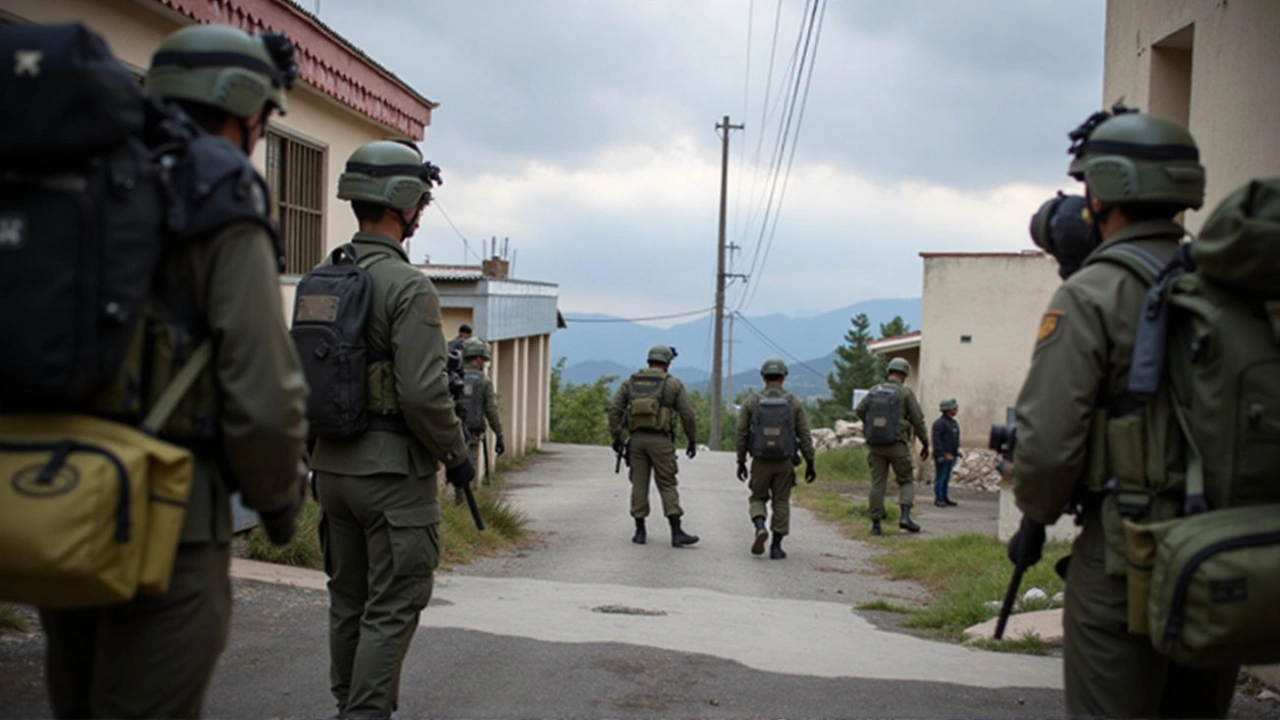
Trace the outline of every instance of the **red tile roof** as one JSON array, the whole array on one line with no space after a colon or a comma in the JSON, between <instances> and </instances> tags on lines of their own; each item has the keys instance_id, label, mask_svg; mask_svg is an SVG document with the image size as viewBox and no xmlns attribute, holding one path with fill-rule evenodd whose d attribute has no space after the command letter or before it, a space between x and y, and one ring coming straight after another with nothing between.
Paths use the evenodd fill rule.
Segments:
<instances>
[{"instance_id":1,"label":"red tile roof","mask_svg":"<svg viewBox=\"0 0 1280 720\"><path fill-rule=\"evenodd\" d=\"M438 104L423 97L388 70L377 63L310 13L288 0L152 0L199 23L219 22L236 26L251 32L268 30L285 32L295 44L301 79L349 108L386 125L414 140L422 140L426 126L430 125L432 111Z\"/></svg>"}]
</instances>

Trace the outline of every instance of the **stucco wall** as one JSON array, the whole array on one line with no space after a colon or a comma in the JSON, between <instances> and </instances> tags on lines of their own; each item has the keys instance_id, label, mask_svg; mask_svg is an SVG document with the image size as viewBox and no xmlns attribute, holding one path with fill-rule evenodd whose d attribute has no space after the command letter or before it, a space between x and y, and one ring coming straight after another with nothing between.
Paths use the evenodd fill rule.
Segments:
<instances>
[{"instance_id":1,"label":"stucco wall","mask_svg":"<svg viewBox=\"0 0 1280 720\"><path fill-rule=\"evenodd\" d=\"M986 447L990 425L1004 423L1006 407L1013 406L1029 365L1038 323L1059 281L1054 260L1040 253L924 256L919 398L929 425L938 414L938 404L944 397L956 397L961 408L957 418L961 428L963 446Z\"/></svg>"},{"instance_id":2,"label":"stucco wall","mask_svg":"<svg viewBox=\"0 0 1280 720\"><path fill-rule=\"evenodd\" d=\"M1280 143L1272 142L1280 107L1280 2L1267 0L1112 0L1107 3L1103 104L1108 107L1117 102L1174 116L1177 103L1188 105L1187 123L1197 140L1209 176L1205 209L1187 215L1187 225L1195 233L1209 212L1227 194L1254 177L1280 175ZM1170 53L1154 46L1165 45L1181 46L1190 45L1190 86L1180 98L1176 70L1169 70Z\"/></svg>"}]
</instances>

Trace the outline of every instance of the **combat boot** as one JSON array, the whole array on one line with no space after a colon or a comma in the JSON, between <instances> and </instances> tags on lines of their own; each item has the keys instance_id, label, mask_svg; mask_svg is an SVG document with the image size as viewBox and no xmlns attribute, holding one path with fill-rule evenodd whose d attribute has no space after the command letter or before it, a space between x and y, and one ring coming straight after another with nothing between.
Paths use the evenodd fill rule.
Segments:
<instances>
[{"instance_id":1,"label":"combat boot","mask_svg":"<svg viewBox=\"0 0 1280 720\"><path fill-rule=\"evenodd\" d=\"M671 528L672 542L672 546L678 548L683 546L695 544L699 540L698 536L685 533L681 527L681 520L679 516L669 516L669 521Z\"/></svg>"},{"instance_id":2,"label":"combat boot","mask_svg":"<svg viewBox=\"0 0 1280 720\"><path fill-rule=\"evenodd\" d=\"M878 536L882 535L881 521L878 519L874 519L872 523L870 534L874 536Z\"/></svg>"},{"instance_id":3,"label":"combat boot","mask_svg":"<svg viewBox=\"0 0 1280 720\"><path fill-rule=\"evenodd\" d=\"M918 533L922 528L912 520L910 516L911 505L900 505L901 511L901 517L899 521L899 528L912 533Z\"/></svg>"},{"instance_id":4,"label":"combat boot","mask_svg":"<svg viewBox=\"0 0 1280 720\"><path fill-rule=\"evenodd\" d=\"M785 559L787 556L781 545L782 541L782 535L774 534L770 550L770 559Z\"/></svg>"},{"instance_id":5,"label":"combat boot","mask_svg":"<svg viewBox=\"0 0 1280 720\"><path fill-rule=\"evenodd\" d=\"M768 537L768 532L765 527L765 518L761 516L752 518L755 528L755 537L751 549L751 553L755 555L763 555L765 542Z\"/></svg>"},{"instance_id":6,"label":"combat boot","mask_svg":"<svg viewBox=\"0 0 1280 720\"><path fill-rule=\"evenodd\" d=\"M647 539L646 524L644 518L639 517L634 518L635 524L635 531L632 540L633 543L640 544L645 544Z\"/></svg>"}]
</instances>

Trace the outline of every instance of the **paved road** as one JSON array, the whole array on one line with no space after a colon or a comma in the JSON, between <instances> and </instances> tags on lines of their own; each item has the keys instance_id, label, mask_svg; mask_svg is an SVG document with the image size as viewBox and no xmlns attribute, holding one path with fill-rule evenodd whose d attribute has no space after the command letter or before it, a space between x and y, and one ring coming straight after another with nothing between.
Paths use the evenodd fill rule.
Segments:
<instances>
[{"instance_id":1,"label":"paved road","mask_svg":"<svg viewBox=\"0 0 1280 720\"><path fill-rule=\"evenodd\" d=\"M681 483L686 529L703 537L696 547L672 549L664 522L652 523L649 545L632 544L627 482L613 474L609 449L553 445L524 471L510 476L512 502L527 513L538 542L521 553L482 561L438 578L437 589L405 665L400 716L473 717L908 717L1043 716L1061 713L1060 660L983 652L884 629L852 608L858 602L879 597L898 600L920 597L920 588L869 574L869 545L844 539L804 511L795 510L785 561L751 556L745 488L733 478L732 455L705 452L693 461L681 460ZM209 691L205 712L213 717L329 716L334 709L327 691L326 598L319 573L266 571L288 577L294 586L260 581L264 568L240 563L231 641ZM0 642L0 717L46 716L36 639Z\"/></svg>"}]
</instances>

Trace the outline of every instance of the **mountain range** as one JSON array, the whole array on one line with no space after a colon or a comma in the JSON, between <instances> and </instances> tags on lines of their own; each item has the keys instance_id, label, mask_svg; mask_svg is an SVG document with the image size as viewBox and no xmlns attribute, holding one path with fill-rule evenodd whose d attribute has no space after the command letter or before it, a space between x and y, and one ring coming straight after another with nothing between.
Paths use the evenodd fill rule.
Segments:
<instances>
[{"instance_id":1,"label":"mountain range","mask_svg":"<svg viewBox=\"0 0 1280 720\"><path fill-rule=\"evenodd\" d=\"M760 387L758 367L768 357L782 357L790 367L787 388L803 398L819 397L827 394L826 376L834 367L835 349L843 344L843 336L851 327L852 318L863 312L869 317L871 334L878 337L880 324L900 315L913 329L920 328L920 298L868 300L817 315L797 317L775 314L734 319L733 331L732 360L732 393L749 386ZM676 347L678 355L670 370L692 390L706 390L711 372L713 325L709 316L663 329L607 315L591 314L568 314L566 327L552 335L552 360L566 359L562 379L575 384L590 383L609 374L620 380L644 366L648 347L661 343ZM728 341L729 325L726 321L725 332ZM724 360L728 368L728 349Z\"/></svg>"}]
</instances>

